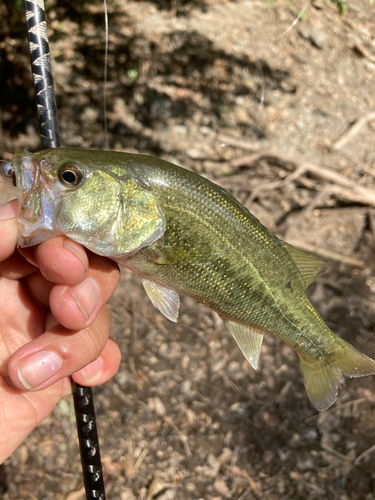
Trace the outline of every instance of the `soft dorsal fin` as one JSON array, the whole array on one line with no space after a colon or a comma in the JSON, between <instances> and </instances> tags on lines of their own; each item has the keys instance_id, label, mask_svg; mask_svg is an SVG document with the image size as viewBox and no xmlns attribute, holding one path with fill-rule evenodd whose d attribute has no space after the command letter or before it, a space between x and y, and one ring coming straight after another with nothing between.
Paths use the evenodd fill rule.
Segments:
<instances>
[{"instance_id":1,"label":"soft dorsal fin","mask_svg":"<svg viewBox=\"0 0 375 500\"><path fill-rule=\"evenodd\" d=\"M177 322L178 314L180 303L179 295L174 291L152 281L146 279L142 279L144 288L152 303L165 317L174 322Z\"/></svg>"},{"instance_id":2,"label":"soft dorsal fin","mask_svg":"<svg viewBox=\"0 0 375 500\"><path fill-rule=\"evenodd\" d=\"M224 321L227 327L240 348L245 357L253 367L255 369L257 369L263 337L263 331L250 327L242 325L226 320Z\"/></svg>"},{"instance_id":3,"label":"soft dorsal fin","mask_svg":"<svg viewBox=\"0 0 375 500\"><path fill-rule=\"evenodd\" d=\"M306 288L319 276L327 270L328 263L325 259L317 255L297 248L283 241L289 251L303 278Z\"/></svg>"}]
</instances>

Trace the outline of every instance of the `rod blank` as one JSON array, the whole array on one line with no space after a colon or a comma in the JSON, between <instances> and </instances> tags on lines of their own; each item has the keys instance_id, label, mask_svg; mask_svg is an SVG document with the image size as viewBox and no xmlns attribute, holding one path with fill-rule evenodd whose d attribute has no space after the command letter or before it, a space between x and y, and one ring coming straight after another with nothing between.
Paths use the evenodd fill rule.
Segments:
<instances>
[{"instance_id":1,"label":"rod blank","mask_svg":"<svg viewBox=\"0 0 375 500\"><path fill-rule=\"evenodd\" d=\"M43 0L25 0L26 17L28 28L29 46L34 84L37 102L37 110L39 119L41 139L43 148L54 148L60 146L60 137L59 130L53 78L52 74L46 20Z\"/></svg>"},{"instance_id":2,"label":"rod blank","mask_svg":"<svg viewBox=\"0 0 375 500\"><path fill-rule=\"evenodd\" d=\"M57 110L51 66L44 0L25 0L26 16L28 27L29 45L36 97L42 145L43 149L60 147L60 137L58 123ZM98 438L92 389L76 384L72 378L72 387L77 425L84 482L87 500L105 500L105 494Z\"/></svg>"}]
</instances>

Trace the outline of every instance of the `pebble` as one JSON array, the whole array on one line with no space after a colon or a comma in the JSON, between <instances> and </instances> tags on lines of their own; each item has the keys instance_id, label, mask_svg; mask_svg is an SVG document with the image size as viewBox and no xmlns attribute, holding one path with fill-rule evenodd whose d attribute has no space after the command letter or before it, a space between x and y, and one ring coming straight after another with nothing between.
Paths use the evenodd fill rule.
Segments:
<instances>
[{"instance_id":1,"label":"pebble","mask_svg":"<svg viewBox=\"0 0 375 500\"><path fill-rule=\"evenodd\" d=\"M161 98L153 101L150 107L151 114L155 117L164 119L170 117L171 113L172 104L170 99L168 98Z\"/></svg>"},{"instance_id":2,"label":"pebble","mask_svg":"<svg viewBox=\"0 0 375 500\"><path fill-rule=\"evenodd\" d=\"M197 148L188 148L186 152L189 157L193 159L199 159L203 157L205 157L205 155L203 151Z\"/></svg>"},{"instance_id":3,"label":"pebble","mask_svg":"<svg viewBox=\"0 0 375 500\"><path fill-rule=\"evenodd\" d=\"M136 498L131 489L129 488L124 488L121 493L121 500L136 500Z\"/></svg>"},{"instance_id":4,"label":"pebble","mask_svg":"<svg viewBox=\"0 0 375 500\"><path fill-rule=\"evenodd\" d=\"M300 35L311 43L311 44L320 49L323 50L327 47L327 38L326 34L322 31L311 25L303 25L299 31Z\"/></svg>"}]
</instances>

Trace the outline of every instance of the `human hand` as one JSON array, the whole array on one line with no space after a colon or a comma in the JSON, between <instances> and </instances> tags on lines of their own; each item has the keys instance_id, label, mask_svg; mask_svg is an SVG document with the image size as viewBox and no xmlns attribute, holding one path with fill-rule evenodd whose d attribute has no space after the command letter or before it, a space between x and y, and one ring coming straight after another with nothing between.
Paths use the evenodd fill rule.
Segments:
<instances>
[{"instance_id":1,"label":"human hand","mask_svg":"<svg viewBox=\"0 0 375 500\"><path fill-rule=\"evenodd\" d=\"M78 384L89 386L97 385L105 382L116 373L120 362L120 352L116 343L108 338L110 319L105 303L114 292L119 280L119 270L114 262L89 252L77 243L63 236L53 238L35 247L16 250L18 203L14 201L0 208L0 464L13 452L38 423L45 419L59 400L71 392L70 374Z\"/></svg>"}]
</instances>

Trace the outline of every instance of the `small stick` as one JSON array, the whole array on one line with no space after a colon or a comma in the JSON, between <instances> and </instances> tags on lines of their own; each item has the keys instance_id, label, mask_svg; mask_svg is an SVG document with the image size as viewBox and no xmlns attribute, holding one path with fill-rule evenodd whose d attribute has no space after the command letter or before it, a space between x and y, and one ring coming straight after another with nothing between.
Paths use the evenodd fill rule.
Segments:
<instances>
[{"instance_id":1,"label":"small stick","mask_svg":"<svg viewBox=\"0 0 375 500\"><path fill-rule=\"evenodd\" d=\"M143 462L148 453L149 449L148 448L144 448L138 458L134 466L134 471L138 471L138 470Z\"/></svg>"},{"instance_id":2,"label":"small stick","mask_svg":"<svg viewBox=\"0 0 375 500\"><path fill-rule=\"evenodd\" d=\"M187 457L191 457L192 455L187 441L188 441L186 437L178 428L173 422L171 418L169 417L164 416L164 419L166 423L167 423L175 430L179 437L181 442L182 442Z\"/></svg>"},{"instance_id":3,"label":"small stick","mask_svg":"<svg viewBox=\"0 0 375 500\"><path fill-rule=\"evenodd\" d=\"M374 451L375 451L375 445L373 445L361 454L355 459L354 464L356 466L358 466L361 461L370 454Z\"/></svg>"},{"instance_id":4,"label":"small stick","mask_svg":"<svg viewBox=\"0 0 375 500\"><path fill-rule=\"evenodd\" d=\"M315 485L304 480L299 473L291 471L293 472L290 473L290 477L300 483L310 488L318 493L325 496L323 497L326 498L326 491Z\"/></svg>"},{"instance_id":5,"label":"small stick","mask_svg":"<svg viewBox=\"0 0 375 500\"><path fill-rule=\"evenodd\" d=\"M250 493L251 491L251 487L249 486L240 496L237 500L246 500L244 499L248 500L249 498L248 494L252 494Z\"/></svg>"},{"instance_id":6,"label":"small stick","mask_svg":"<svg viewBox=\"0 0 375 500\"><path fill-rule=\"evenodd\" d=\"M375 119L375 112L371 112L359 119L342 135L340 139L336 140L333 144L331 149L336 150L336 151L342 148L345 144L347 142L355 136L360 130L363 127L370 121Z\"/></svg>"},{"instance_id":7,"label":"small stick","mask_svg":"<svg viewBox=\"0 0 375 500\"><path fill-rule=\"evenodd\" d=\"M260 150L262 146L260 143L255 143L251 144L251 143L235 139L229 136L227 136L223 134L219 134L218 133L217 138L222 144L222 146L231 146L254 152Z\"/></svg>"},{"instance_id":8,"label":"small stick","mask_svg":"<svg viewBox=\"0 0 375 500\"><path fill-rule=\"evenodd\" d=\"M333 449L326 445L322 444L321 443L321 448L332 456L344 462L352 460L345 455Z\"/></svg>"},{"instance_id":9,"label":"small stick","mask_svg":"<svg viewBox=\"0 0 375 500\"><path fill-rule=\"evenodd\" d=\"M239 167L243 165L248 165L248 160L251 159L252 163L261 159L267 158L272 159L284 164L290 164L294 166L295 170L283 180L263 184L253 191L249 199L249 203L253 201L263 192L282 187L296 180L301 176L306 173L316 177L336 184L336 194L340 195L353 202L375 206L375 190L356 185L354 181L344 176L325 167L309 162L301 160L297 160L286 154L271 150L260 151L256 154L233 160L232 165Z\"/></svg>"}]
</instances>

